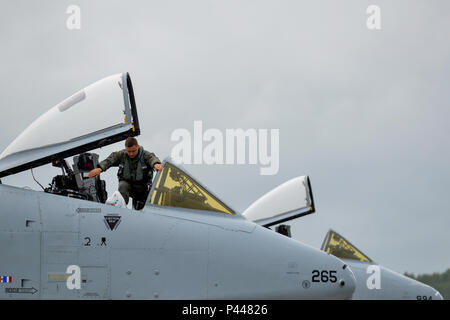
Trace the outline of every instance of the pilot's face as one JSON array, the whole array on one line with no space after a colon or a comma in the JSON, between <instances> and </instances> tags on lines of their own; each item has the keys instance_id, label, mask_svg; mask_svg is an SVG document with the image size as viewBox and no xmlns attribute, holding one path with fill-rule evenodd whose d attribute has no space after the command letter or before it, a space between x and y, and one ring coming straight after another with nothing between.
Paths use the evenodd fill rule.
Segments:
<instances>
[{"instance_id":1,"label":"pilot's face","mask_svg":"<svg viewBox=\"0 0 450 320\"><path fill-rule=\"evenodd\" d=\"M126 151L129 157L132 158L136 157L137 153L138 154L140 146L138 145L134 145L136 146L126 147Z\"/></svg>"}]
</instances>

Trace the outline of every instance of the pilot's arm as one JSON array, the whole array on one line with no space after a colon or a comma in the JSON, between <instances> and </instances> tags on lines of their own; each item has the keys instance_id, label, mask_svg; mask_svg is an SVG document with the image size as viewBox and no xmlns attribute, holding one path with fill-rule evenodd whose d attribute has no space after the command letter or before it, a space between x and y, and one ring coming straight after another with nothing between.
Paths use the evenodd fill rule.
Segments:
<instances>
[{"instance_id":1,"label":"pilot's arm","mask_svg":"<svg viewBox=\"0 0 450 320\"><path fill-rule=\"evenodd\" d=\"M161 161L160 160L155 154L151 152L145 151L144 153L144 157L146 164L150 166L152 168L157 171L161 171L162 169Z\"/></svg>"},{"instance_id":2,"label":"pilot's arm","mask_svg":"<svg viewBox=\"0 0 450 320\"><path fill-rule=\"evenodd\" d=\"M112 152L106 159L99 163L98 168L96 168L90 171L88 177L89 175L89 178L98 176L102 172L108 170L110 167L115 166L119 166L119 165L121 161L121 151L117 152Z\"/></svg>"}]
</instances>

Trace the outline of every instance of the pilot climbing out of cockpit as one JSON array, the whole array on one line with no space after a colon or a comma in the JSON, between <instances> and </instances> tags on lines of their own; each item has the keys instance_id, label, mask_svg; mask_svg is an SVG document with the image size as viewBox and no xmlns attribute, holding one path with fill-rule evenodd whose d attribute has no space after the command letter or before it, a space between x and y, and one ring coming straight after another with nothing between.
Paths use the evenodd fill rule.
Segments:
<instances>
[{"instance_id":1,"label":"pilot climbing out of cockpit","mask_svg":"<svg viewBox=\"0 0 450 320\"><path fill-rule=\"evenodd\" d=\"M118 166L119 191L128 205L130 195L133 199L133 207L138 210L142 209L144 205L151 187L153 175L153 170L161 171L162 167L161 162L157 156L153 153L145 150L140 146L134 137L128 137L125 142L125 149L120 151L111 153L106 159L99 163L98 168L94 169L89 172L89 177L95 177L99 175L113 166Z\"/></svg>"}]
</instances>

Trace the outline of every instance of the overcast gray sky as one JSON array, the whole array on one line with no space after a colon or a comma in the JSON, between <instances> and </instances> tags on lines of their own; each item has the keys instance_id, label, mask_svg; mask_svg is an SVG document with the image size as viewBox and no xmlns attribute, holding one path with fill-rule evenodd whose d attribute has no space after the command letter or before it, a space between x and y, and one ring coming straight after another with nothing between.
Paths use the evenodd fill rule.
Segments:
<instances>
[{"instance_id":1,"label":"overcast gray sky","mask_svg":"<svg viewBox=\"0 0 450 320\"><path fill-rule=\"evenodd\" d=\"M204 129L280 129L280 169L277 175L260 176L259 165L189 165L185 167L237 211L242 211L261 195L291 178L306 174L310 176L318 213L299 219L291 224L293 237L316 247L320 246L328 229L335 229L374 260L395 271L421 273L442 272L450 267L449 235L450 217L450 146L448 138L450 131L450 37L450 1L285 1L216 0L190 1L1 1L0 14L1 65L0 106L3 116L0 143L1 151L38 116L78 90L108 75L128 71L133 81L142 131L138 142L164 159L175 144L169 138L176 128L185 128L192 132L194 120L202 120ZM381 7L381 30L368 30L366 8L372 4ZM2 179L4 183L38 189L29 171ZM81 8L81 30L68 30L66 8L73 4ZM34 171L40 183L47 185L58 171L47 165ZM103 175L111 194L117 187L116 170L112 169ZM97 150L103 160L111 151L123 148L121 143Z\"/></svg>"}]
</instances>

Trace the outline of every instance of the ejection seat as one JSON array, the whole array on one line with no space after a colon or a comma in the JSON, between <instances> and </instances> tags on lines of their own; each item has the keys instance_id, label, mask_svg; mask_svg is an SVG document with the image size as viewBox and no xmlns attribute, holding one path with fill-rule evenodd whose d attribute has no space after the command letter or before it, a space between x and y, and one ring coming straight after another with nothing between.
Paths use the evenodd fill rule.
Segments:
<instances>
[{"instance_id":1,"label":"ejection seat","mask_svg":"<svg viewBox=\"0 0 450 320\"><path fill-rule=\"evenodd\" d=\"M73 168L77 184L80 191L87 193L91 195L94 201L103 203L107 200L106 183L105 181L100 179L100 176L89 178L88 175L91 170L97 168L99 155L98 154L92 153L83 153L77 156L74 156L73 161L74 161Z\"/></svg>"},{"instance_id":2,"label":"ejection seat","mask_svg":"<svg viewBox=\"0 0 450 320\"><path fill-rule=\"evenodd\" d=\"M99 176L91 178L88 177L89 172L98 166L98 155L94 153L83 153L73 158L74 163L71 170L66 160L57 160L52 162L53 166L58 167L62 169L62 175L58 175L53 178L49 187L44 189L45 192L65 196L91 201L104 203L107 199L106 184L104 180L100 180Z\"/></svg>"}]
</instances>

